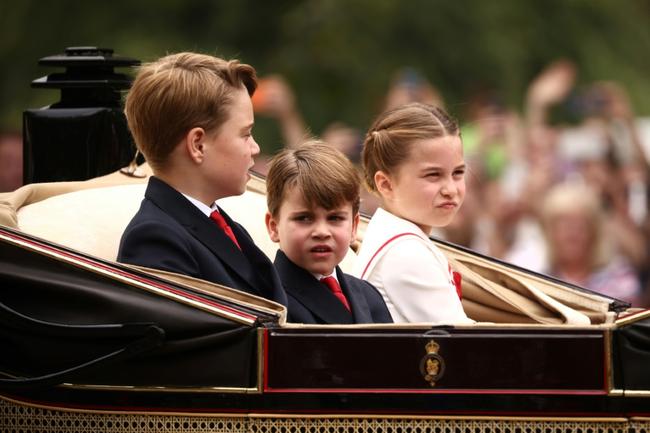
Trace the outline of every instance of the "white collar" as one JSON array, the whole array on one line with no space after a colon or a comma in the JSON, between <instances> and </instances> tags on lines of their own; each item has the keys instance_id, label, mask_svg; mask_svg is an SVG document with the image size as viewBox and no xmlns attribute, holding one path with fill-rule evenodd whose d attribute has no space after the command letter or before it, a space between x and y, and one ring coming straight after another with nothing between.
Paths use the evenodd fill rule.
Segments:
<instances>
[{"instance_id":1,"label":"white collar","mask_svg":"<svg viewBox=\"0 0 650 433\"><path fill-rule=\"evenodd\" d=\"M210 217L210 215L214 210L218 210L216 203L214 203L211 207L196 199L190 196L183 193L182 194L183 196L194 205L203 213L208 217Z\"/></svg>"},{"instance_id":2,"label":"white collar","mask_svg":"<svg viewBox=\"0 0 650 433\"><path fill-rule=\"evenodd\" d=\"M335 269L330 275L314 274L312 274L316 279L320 281L323 278L329 277L333 277L338 282L337 274Z\"/></svg>"}]
</instances>

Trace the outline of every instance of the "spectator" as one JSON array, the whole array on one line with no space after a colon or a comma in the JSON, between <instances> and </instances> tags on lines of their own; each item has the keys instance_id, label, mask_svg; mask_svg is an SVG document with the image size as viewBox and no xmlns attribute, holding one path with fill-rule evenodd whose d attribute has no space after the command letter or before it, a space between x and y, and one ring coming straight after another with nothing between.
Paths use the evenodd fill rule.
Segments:
<instances>
[{"instance_id":1,"label":"spectator","mask_svg":"<svg viewBox=\"0 0 650 433\"><path fill-rule=\"evenodd\" d=\"M405 67L400 69L396 72L387 92L384 103L383 110L390 110L409 103L417 102L440 107L444 107L444 101L437 89L416 69L411 67Z\"/></svg>"},{"instance_id":2,"label":"spectator","mask_svg":"<svg viewBox=\"0 0 650 433\"><path fill-rule=\"evenodd\" d=\"M278 75L271 75L260 79L258 87L252 98L253 107L256 113L271 117L277 119L283 136L285 147L293 148L306 139L309 135L302 116L297 106L295 97L291 88L284 78Z\"/></svg>"},{"instance_id":3,"label":"spectator","mask_svg":"<svg viewBox=\"0 0 650 433\"><path fill-rule=\"evenodd\" d=\"M612 247L613 243L608 241L608 233L605 228L604 212L596 192L584 183L560 183L550 190L541 207L543 228L548 244L548 273L569 282L606 295L638 304L641 292L639 279L630 263Z\"/></svg>"}]
</instances>

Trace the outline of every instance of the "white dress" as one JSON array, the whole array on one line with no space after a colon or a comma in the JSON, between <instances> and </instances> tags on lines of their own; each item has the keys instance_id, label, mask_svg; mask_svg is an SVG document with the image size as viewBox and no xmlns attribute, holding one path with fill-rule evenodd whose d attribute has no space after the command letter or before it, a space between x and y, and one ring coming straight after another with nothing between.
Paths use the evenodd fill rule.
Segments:
<instances>
[{"instance_id":1,"label":"white dress","mask_svg":"<svg viewBox=\"0 0 650 433\"><path fill-rule=\"evenodd\" d=\"M368 281L379 290L395 322L431 322L451 324L472 323L465 313L457 294L447 259L439 249L418 226L394 215L379 207L367 226L360 251L353 270L353 275Z\"/></svg>"}]
</instances>

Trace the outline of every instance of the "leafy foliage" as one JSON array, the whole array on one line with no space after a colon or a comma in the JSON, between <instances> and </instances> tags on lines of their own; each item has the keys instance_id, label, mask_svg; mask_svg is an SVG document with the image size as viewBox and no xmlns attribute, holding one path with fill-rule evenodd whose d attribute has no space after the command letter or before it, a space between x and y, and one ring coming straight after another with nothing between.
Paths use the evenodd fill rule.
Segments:
<instances>
[{"instance_id":1,"label":"leafy foliage","mask_svg":"<svg viewBox=\"0 0 650 433\"><path fill-rule=\"evenodd\" d=\"M520 108L529 82L544 65L563 56L577 63L582 82L608 78L625 84L638 114L650 115L650 2L646 0L548 0L544 2L515 0L413 0L402 2L387 0L278 0L274 1L234 0L211 1L207 0L114 0L110 2L70 0L15 1L0 0L0 53L2 77L0 81L0 123L4 129L19 129L22 111L57 101L56 92L30 89L30 81L53 71L37 66L38 58L62 52L66 46L93 45L113 48L117 54L147 61L173 51L194 50L240 59L257 67L260 75L278 73L285 76L294 89L307 123L316 134L332 121L341 120L361 128L381 109L383 98L395 71L406 65L417 69L440 90L452 112L461 118L471 94L483 89L497 89L511 107ZM276 148L277 132L262 119L258 140Z\"/></svg>"}]
</instances>

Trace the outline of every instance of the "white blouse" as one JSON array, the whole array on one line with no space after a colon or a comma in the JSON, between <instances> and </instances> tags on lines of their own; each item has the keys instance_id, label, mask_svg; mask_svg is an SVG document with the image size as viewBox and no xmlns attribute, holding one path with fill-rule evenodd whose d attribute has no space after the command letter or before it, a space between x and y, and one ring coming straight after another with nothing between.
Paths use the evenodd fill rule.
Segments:
<instances>
[{"instance_id":1,"label":"white blouse","mask_svg":"<svg viewBox=\"0 0 650 433\"><path fill-rule=\"evenodd\" d=\"M368 281L376 287L381 294L395 322L433 322L450 324L472 323L465 313L456 291L448 261L440 250L419 227L411 222L398 217L379 207L367 226L360 251L353 270L353 275Z\"/></svg>"}]
</instances>

